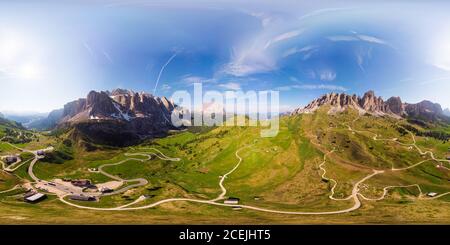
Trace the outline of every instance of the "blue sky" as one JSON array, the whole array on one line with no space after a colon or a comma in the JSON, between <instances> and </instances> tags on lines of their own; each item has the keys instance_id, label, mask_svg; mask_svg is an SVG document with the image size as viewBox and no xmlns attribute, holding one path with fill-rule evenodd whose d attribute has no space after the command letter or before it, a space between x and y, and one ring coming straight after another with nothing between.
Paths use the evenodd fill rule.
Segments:
<instances>
[{"instance_id":1,"label":"blue sky","mask_svg":"<svg viewBox=\"0 0 450 245\"><path fill-rule=\"evenodd\" d=\"M280 90L281 110L288 110L305 104L321 94L332 92L341 92L361 94L370 89L383 97L400 96L407 102L417 102L426 99L440 103L444 107L450 107L450 13L450 4L443 1L334 1L242 1L118 1L51 1L15 1L0 2L0 111L38 111L43 112L62 107L65 103L84 96L91 90L111 90L118 87L170 96L175 90L191 90L193 82L202 82L205 89L223 90Z\"/></svg>"}]
</instances>

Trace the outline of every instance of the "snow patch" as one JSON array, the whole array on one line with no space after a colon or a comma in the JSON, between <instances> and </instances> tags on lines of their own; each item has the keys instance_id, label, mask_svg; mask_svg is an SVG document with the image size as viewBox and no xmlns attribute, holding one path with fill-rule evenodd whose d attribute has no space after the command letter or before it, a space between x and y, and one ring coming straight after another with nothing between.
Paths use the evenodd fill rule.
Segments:
<instances>
[{"instance_id":1,"label":"snow patch","mask_svg":"<svg viewBox=\"0 0 450 245\"><path fill-rule=\"evenodd\" d=\"M127 121L130 121L132 117L127 113L123 113L121 109L119 104L118 103L114 101L113 104L116 109L119 113L119 115L118 115L115 113L111 114L111 116L117 118L121 118Z\"/></svg>"}]
</instances>

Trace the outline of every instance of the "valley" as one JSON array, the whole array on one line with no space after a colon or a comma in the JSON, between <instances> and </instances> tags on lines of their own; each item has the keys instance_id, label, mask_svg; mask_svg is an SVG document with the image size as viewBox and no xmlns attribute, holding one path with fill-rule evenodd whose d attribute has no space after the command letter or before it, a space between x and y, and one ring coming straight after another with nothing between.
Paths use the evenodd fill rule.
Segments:
<instances>
[{"instance_id":1,"label":"valley","mask_svg":"<svg viewBox=\"0 0 450 245\"><path fill-rule=\"evenodd\" d=\"M43 223L246 223L445 223L450 217L449 204L450 199L448 142L430 137L418 136L406 128L411 127L424 131L420 126L410 124L407 120L383 116L361 115L357 110L349 109L337 114L329 114L330 106L323 106L313 113L280 117L280 133L274 138L263 138L259 136L260 127L214 127L197 130L193 128L173 133L166 137L147 140L137 145L122 147L96 146L96 150L86 150L85 145L70 138L70 131L54 136L46 136L54 149L32 165L27 162L5 175L0 195L0 208L3 222ZM25 188L38 182L55 183L55 179L64 180L88 179L94 185L101 185L115 181L120 182L111 193L87 192L82 190L79 194L97 196L97 201L77 201L68 199L69 193L47 193L49 198L36 204L23 203L20 199ZM19 149L35 149L36 142L28 142ZM239 204L228 204L224 201L230 198L238 198ZM448 132L448 126L435 127L443 132Z\"/></svg>"}]
</instances>

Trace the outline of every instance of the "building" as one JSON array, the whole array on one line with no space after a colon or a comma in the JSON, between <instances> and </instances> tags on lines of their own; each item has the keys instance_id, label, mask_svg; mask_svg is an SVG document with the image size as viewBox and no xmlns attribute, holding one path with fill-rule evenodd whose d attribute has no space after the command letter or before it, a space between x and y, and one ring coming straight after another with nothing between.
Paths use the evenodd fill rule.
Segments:
<instances>
[{"instance_id":1,"label":"building","mask_svg":"<svg viewBox=\"0 0 450 245\"><path fill-rule=\"evenodd\" d=\"M91 186L91 182L88 180L73 180L72 179L71 184L78 187L87 187Z\"/></svg>"},{"instance_id":2,"label":"building","mask_svg":"<svg viewBox=\"0 0 450 245\"><path fill-rule=\"evenodd\" d=\"M45 154L45 152L43 150L39 150L35 153L39 156L44 156Z\"/></svg>"},{"instance_id":3,"label":"building","mask_svg":"<svg viewBox=\"0 0 450 245\"><path fill-rule=\"evenodd\" d=\"M36 203L43 200L47 197L45 194L39 193L33 193L30 195L26 195L24 198L25 201L31 203Z\"/></svg>"},{"instance_id":4,"label":"building","mask_svg":"<svg viewBox=\"0 0 450 245\"><path fill-rule=\"evenodd\" d=\"M224 201L224 204L232 204L234 205L239 203L240 199L239 198L235 198L231 197L227 199Z\"/></svg>"},{"instance_id":5,"label":"building","mask_svg":"<svg viewBox=\"0 0 450 245\"><path fill-rule=\"evenodd\" d=\"M433 197L437 196L437 193L433 192L431 192L426 195L429 197Z\"/></svg>"},{"instance_id":6,"label":"building","mask_svg":"<svg viewBox=\"0 0 450 245\"><path fill-rule=\"evenodd\" d=\"M103 187L99 190L103 193L109 193L113 192L113 189L107 188L108 187Z\"/></svg>"},{"instance_id":7,"label":"building","mask_svg":"<svg viewBox=\"0 0 450 245\"><path fill-rule=\"evenodd\" d=\"M5 157L6 164L10 164L14 163L18 161L18 157L16 156L9 156Z\"/></svg>"},{"instance_id":8,"label":"building","mask_svg":"<svg viewBox=\"0 0 450 245\"><path fill-rule=\"evenodd\" d=\"M70 194L69 199L77 201L96 201L96 198L92 196L76 195L71 195Z\"/></svg>"}]
</instances>

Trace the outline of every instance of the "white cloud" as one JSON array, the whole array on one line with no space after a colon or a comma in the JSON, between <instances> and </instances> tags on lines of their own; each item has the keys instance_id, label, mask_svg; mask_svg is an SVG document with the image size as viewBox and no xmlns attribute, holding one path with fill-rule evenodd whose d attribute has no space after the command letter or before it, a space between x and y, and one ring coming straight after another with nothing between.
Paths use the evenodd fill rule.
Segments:
<instances>
[{"instance_id":1,"label":"white cloud","mask_svg":"<svg viewBox=\"0 0 450 245\"><path fill-rule=\"evenodd\" d=\"M289 79L294 82L299 82L299 81L296 77L290 76Z\"/></svg>"},{"instance_id":2,"label":"white cloud","mask_svg":"<svg viewBox=\"0 0 450 245\"><path fill-rule=\"evenodd\" d=\"M230 82L228 83L218 85L220 86L220 87L232 90L239 90L241 89L240 84L234 82Z\"/></svg>"},{"instance_id":3,"label":"white cloud","mask_svg":"<svg viewBox=\"0 0 450 245\"><path fill-rule=\"evenodd\" d=\"M319 47L316 45L309 45L301 48L295 47L287 50L283 53L282 57L285 57L283 58L299 53L305 53L309 54L313 51L317 49Z\"/></svg>"},{"instance_id":4,"label":"white cloud","mask_svg":"<svg viewBox=\"0 0 450 245\"><path fill-rule=\"evenodd\" d=\"M91 57L95 57L94 51L93 50L89 44L85 41L83 41L82 44L87 51L88 51L91 56Z\"/></svg>"},{"instance_id":5,"label":"white cloud","mask_svg":"<svg viewBox=\"0 0 450 245\"><path fill-rule=\"evenodd\" d=\"M295 88L294 85L288 85L286 86L282 86L275 88L275 90L280 91L287 91L291 90Z\"/></svg>"},{"instance_id":6,"label":"white cloud","mask_svg":"<svg viewBox=\"0 0 450 245\"><path fill-rule=\"evenodd\" d=\"M302 58L304 60L308 60L314 53L318 52L318 49L315 49L311 50L306 53L305 54Z\"/></svg>"},{"instance_id":7,"label":"white cloud","mask_svg":"<svg viewBox=\"0 0 450 245\"><path fill-rule=\"evenodd\" d=\"M320 80L325 81L333 81L336 77L336 73L334 71L328 70L324 70L319 73L319 76Z\"/></svg>"},{"instance_id":8,"label":"white cloud","mask_svg":"<svg viewBox=\"0 0 450 245\"><path fill-rule=\"evenodd\" d=\"M238 51L234 51L232 54L231 61L227 64L226 64L222 70L223 73L229 74L235 76L245 76L250 74L267 72L272 71L276 69L276 60L267 53L262 46L258 43L259 44L253 44Z\"/></svg>"},{"instance_id":9,"label":"white cloud","mask_svg":"<svg viewBox=\"0 0 450 245\"><path fill-rule=\"evenodd\" d=\"M163 84L161 87L161 90L166 91L171 89L171 86L167 84Z\"/></svg>"},{"instance_id":10,"label":"white cloud","mask_svg":"<svg viewBox=\"0 0 450 245\"><path fill-rule=\"evenodd\" d=\"M273 44L293 38L301 34L303 30L298 29L276 35L264 32L254 38L247 43L245 43L238 48L234 48L231 54L230 61L224 65L220 72L240 77L241 76L246 76L252 74L269 72L277 69L277 60L278 62L277 54L275 54L268 48Z\"/></svg>"},{"instance_id":11,"label":"white cloud","mask_svg":"<svg viewBox=\"0 0 450 245\"><path fill-rule=\"evenodd\" d=\"M208 78L199 76L195 76L187 75L189 76L184 76L181 80L182 82L190 84L195 83L212 83L216 82L216 79L214 78Z\"/></svg>"},{"instance_id":12,"label":"white cloud","mask_svg":"<svg viewBox=\"0 0 450 245\"><path fill-rule=\"evenodd\" d=\"M262 27L264 28L268 26L273 20L273 16L267 13L261 12L254 12L249 14L252 16L258 18L261 22Z\"/></svg>"},{"instance_id":13,"label":"white cloud","mask_svg":"<svg viewBox=\"0 0 450 245\"><path fill-rule=\"evenodd\" d=\"M348 89L342 86L333 85L321 84L296 84L292 85L289 85L277 87L275 90L282 91L287 91L296 89L309 90L324 90L341 91L343 92L348 90Z\"/></svg>"},{"instance_id":14,"label":"white cloud","mask_svg":"<svg viewBox=\"0 0 450 245\"><path fill-rule=\"evenodd\" d=\"M109 63L114 64L114 63L110 55L107 51L103 50L103 52L102 52L104 56L108 61Z\"/></svg>"},{"instance_id":15,"label":"white cloud","mask_svg":"<svg viewBox=\"0 0 450 245\"><path fill-rule=\"evenodd\" d=\"M342 11L346 10L350 10L354 8L323 8L325 9L321 9L315 10L300 17L299 16L299 20L303 20L308 18L320 15L332 12Z\"/></svg>"},{"instance_id":16,"label":"white cloud","mask_svg":"<svg viewBox=\"0 0 450 245\"><path fill-rule=\"evenodd\" d=\"M293 38L298 36L304 31L301 29L297 29L299 30L295 30L283 33L275 37L268 41L264 47L264 49L266 49L272 45L278 42L279 42Z\"/></svg>"},{"instance_id":17,"label":"white cloud","mask_svg":"<svg viewBox=\"0 0 450 245\"><path fill-rule=\"evenodd\" d=\"M376 37L366 35L358 34L357 36L360 40L368 42L380 44L387 45L389 44L385 41Z\"/></svg>"},{"instance_id":18,"label":"white cloud","mask_svg":"<svg viewBox=\"0 0 450 245\"><path fill-rule=\"evenodd\" d=\"M299 85L298 88L300 89L317 90L317 89L322 90L326 90L343 91L347 91L348 89L344 87L340 86L333 85L319 84L307 84L305 85Z\"/></svg>"},{"instance_id":19,"label":"white cloud","mask_svg":"<svg viewBox=\"0 0 450 245\"><path fill-rule=\"evenodd\" d=\"M359 41L361 40L354 36L344 35L336 35L334 36L328 36L327 39L334 42L347 41Z\"/></svg>"},{"instance_id":20,"label":"white cloud","mask_svg":"<svg viewBox=\"0 0 450 245\"><path fill-rule=\"evenodd\" d=\"M226 66L224 70L226 74L227 73L236 76L244 76L256 73L260 73L267 72L271 71L275 69L275 64L268 60L267 60L266 64L263 60L258 61L260 62L252 63L231 63Z\"/></svg>"},{"instance_id":21,"label":"white cloud","mask_svg":"<svg viewBox=\"0 0 450 245\"><path fill-rule=\"evenodd\" d=\"M395 49L391 44L384 40L377 37L363 34L359 34L353 31L352 32L353 35L337 35L325 37L329 40L335 42L350 42L359 41L372 43L389 46L390 47Z\"/></svg>"},{"instance_id":22,"label":"white cloud","mask_svg":"<svg viewBox=\"0 0 450 245\"><path fill-rule=\"evenodd\" d=\"M364 65L366 61L371 59L372 57L372 47L365 49L361 48L355 51L356 62L361 70L364 72L365 72L365 70Z\"/></svg>"},{"instance_id":23,"label":"white cloud","mask_svg":"<svg viewBox=\"0 0 450 245\"><path fill-rule=\"evenodd\" d=\"M450 71L450 60L449 60L445 62L439 61L435 61L437 62L433 63L434 66L442 70L449 71Z\"/></svg>"}]
</instances>

